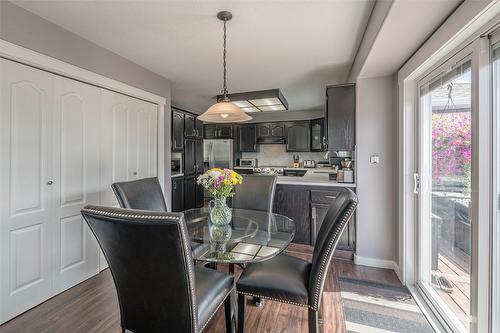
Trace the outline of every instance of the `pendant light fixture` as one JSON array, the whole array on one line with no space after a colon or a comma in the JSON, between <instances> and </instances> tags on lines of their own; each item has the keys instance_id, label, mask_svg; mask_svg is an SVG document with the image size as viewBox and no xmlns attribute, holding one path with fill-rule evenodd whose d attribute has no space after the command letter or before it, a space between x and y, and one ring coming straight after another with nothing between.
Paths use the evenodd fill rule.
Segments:
<instances>
[{"instance_id":1,"label":"pendant light fixture","mask_svg":"<svg viewBox=\"0 0 500 333\"><path fill-rule=\"evenodd\" d=\"M208 110L198 117L199 120L206 122L225 123L244 122L252 119L252 117L248 115L240 109L240 107L230 102L228 97L226 73L226 22L232 18L231 12L226 11L222 11L217 14L217 18L223 22L223 29L224 33L223 42L223 82L222 99L215 104L211 106Z\"/></svg>"}]
</instances>

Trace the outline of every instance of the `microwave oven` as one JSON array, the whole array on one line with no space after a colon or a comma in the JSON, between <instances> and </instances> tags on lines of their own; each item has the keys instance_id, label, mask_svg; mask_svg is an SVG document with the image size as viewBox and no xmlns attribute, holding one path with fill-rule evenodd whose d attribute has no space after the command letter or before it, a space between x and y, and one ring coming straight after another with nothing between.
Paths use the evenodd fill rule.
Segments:
<instances>
[{"instance_id":1,"label":"microwave oven","mask_svg":"<svg viewBox=\"0 0 500 333\"><path fill-rule=\"evenodd\" d=\"M257 159L251 158L241 158L240 161L239 166L246 167L257 167Z\"/></svg>"}]
</instances>

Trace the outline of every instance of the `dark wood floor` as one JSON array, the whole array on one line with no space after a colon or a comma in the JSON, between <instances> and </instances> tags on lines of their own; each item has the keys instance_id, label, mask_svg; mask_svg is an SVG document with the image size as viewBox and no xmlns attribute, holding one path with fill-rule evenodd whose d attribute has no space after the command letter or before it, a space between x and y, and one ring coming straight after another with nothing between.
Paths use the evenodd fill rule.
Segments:
<instances>
[{"instance_id":1,"label":"dark wood floor","mask_svg":"<svg viewBox=\"0 0 500 333\"><path fill-rule=\"evenodd\" d=\"M105 270L98 275L62 293L6 323L0 327L0 333L38 332L62 333L121 332L118 303L116 293L109 270ZM321 331L331 333L345 333L340 293L337 281L337 276L341 276L396 285L401 285L393 271L354 265L350 261L340 260L335 260L326 283L323 296L321 314L322 318ZM261 308L247 306L245 321L246 332L282 332L290 333L307 332L307 309L275 302L267 301ZM222 308L203 332L219 333L224 331L224 314ZM311 247L292 245L286 250L290 254L307 259L311 257Z\"/></svg>"}]
</instances>

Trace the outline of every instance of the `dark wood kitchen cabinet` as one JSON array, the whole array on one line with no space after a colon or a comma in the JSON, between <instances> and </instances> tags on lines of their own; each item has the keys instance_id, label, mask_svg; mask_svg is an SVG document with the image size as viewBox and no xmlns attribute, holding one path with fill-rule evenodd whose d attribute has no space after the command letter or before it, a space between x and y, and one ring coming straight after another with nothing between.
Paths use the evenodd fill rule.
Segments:
<instances>
[{"instance_id":1,"label":"dark wood kitchen cabinet","mask_svg":"<svg viewBox=\"0 0 500 333\"><path fill-rule=\"evenodd\" d=\"M255 124L249 124L247 125L242 125L238 127L237 144L237 148L238 152L259 152L259 147L256 142L257 138L257 130Z\"/></svg>"},{"instance_id":2,"label":"dark wood kitchen cabinet","mask_svg":"<svg viewBox=\"0 0 500 333\"><path fill-rule=\"evenodd\" d=\"M286 151L291 152L306 152L310 151L310 125L309 121L303 121L299 122L289 122L285 123L286 137Z\"/></svg>"},{"instance_id":3,"label":"dark wood kitchen cabinet","mask_svg":"<svg viewBox=\"0 0 500 333\"><path fill-rule=\"evenodd\" d=\"M195 153L197 140L187 139L184 142L184 174L187 175L194 175L196 172L196 167L195 163L196 163L195 159L196 159Z\"/></svg>"},{"instance_id":4,"label":"dark wood kitchen cabinet","mask_svg":"<svg viewBox=\"0 0 500 333\"><path fill-rule=\"evenodd\" d=\"M197 119L196 118L195 127L195 138L198 139L203 139L204 137L204 126L203 122Z\"/></svg>"},{"instance_id":5,"label":"dark wood kitchen cabinet","mask_svg":"<svg viewBox=\"0 0 500 333\"><path fill-rule=\"evenodd\" d=\"M195 163L194 169L196 174L200 174L204 172L204 158L203 153L204 145L202 140L196 140L195 143L195 160L194 165Z\"/></svg>"},{"instance_id":6,"label":"dark wood kitchen cabinet","mask_svg":"<svg viewBox=\"0 0 500 333\"><path fill-rule=\"evenodd\" d=\"M257 138L284 138L285 136L285 127L284 123L279 122L277 123L262 123L256 124Z\"/></svg>"},{"instance_id":7,"label":"dark wood kitchen cabinet","mask_svg":"<svg viewBox=\"0 0 500 333\"><path fill-rule=\"evenodd\" d=\"M184 123L185 137L188 138L195 138L196 136L196 119L194 115L188 114L186 113L184 116Z\"/></svg>"},{"instance_id":8,"label":"dark wood kitchen cabinet","mask_svg":"<svg viewBox=\"0 0 500 333\"><path fill-rule=\"evenodd\" d=\"M328 150L333 151L353 151L355 144L355 109L356 105L355 84L348 84L350 85L333 86L327 87L327 112L328 134Z\"/></svg>"},{"instance_id":9,"label":"dark wood kitchen cabinet","mask_svg":"<svg viewBox=\"0 0 500 333\"><path fill-rule=\"evenodd\" d=\"M185 177L184 182L184 210L191 209L196 207L196 196L197 192L196 185L196 178L194 175L189 177Z\"/></svg>"},{"instance_id":10,"label":"dark wood kitchen cabinet","mask_svg":"<svg viewBox=\"0 0 500 333\"><path fill-rule=\"evenodd\" d=\"M307 244L311 244L310 213L310 202L309 191L304 186L288 185L276 185L273 207L274 212L291 218L295 223L296 229L295 236L293 240L294 243Z\"/></svg>"},{"instance_id":11,"label":"dark wood kitchen cabinet","mask_svg":"<svg viewBox=\"0 0 500 333\"><path fill-rule=\"evenodd\" d=\"M207 139L232 139L233 137L233 125L231 124L208 124L204 126L204 138Z\"/></svg>"},{"instance_id":12,"label":"dark wood kitchen cabinet","mask_svg":"<svg viewBox=\"0 0 500 333\"><path fill-rule=\"evenodd\" d=\"M326 143L327 141L325 127L325 121L325 118L315 119L310 121L311 145L311 152L321 152L327 150L327 146Z\"/></svg>"},{"instance_id":13,"label":"dark wood kitchen cabinet","mask_svg":"<svg viewBox=\"0 0 500 333\"><path fill-rule=\"evenodd\" d=\"M172 207L171 207L173 212L182 212L184 209L184 178L182 177L174 177L176 178L172 178Z\"/></svg>"},{"instance_id":14,"label":"dark wood kitchen cabinet","mask_svg":"<svg viewBox=\"0 0 500 333\"><path fill-rule=\"evenodd\" d=\"M172 151L182 151L184 148L184 113L173 111L172 116Z\"/></svg>"}]
</instances>

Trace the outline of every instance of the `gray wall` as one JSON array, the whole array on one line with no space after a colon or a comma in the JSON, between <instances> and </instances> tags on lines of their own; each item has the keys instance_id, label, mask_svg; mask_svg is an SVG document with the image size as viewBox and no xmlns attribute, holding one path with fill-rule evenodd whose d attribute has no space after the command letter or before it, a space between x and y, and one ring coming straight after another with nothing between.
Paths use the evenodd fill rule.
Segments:
<instances>
[{"instance_id":1,"label":"gray wall","mask_svg":"<svg viewBox=\"0 0 500 333\"><path fill-rule=\"evenodd\" d=\"M356 113L357 136L356 140L357 148L357 193L359 197L359 205L357 211L356 246L356 255L362 258L371 259L389 267L395 259L396 245L396 216L397 202L396 198L397 168L396 160L397 156L396 127L396 112L394 108L394 76L387 76L378 78L358 79L356 88L357 92L356 97L357 108ZM380 156L380 164L370 164L370 157L373 153Z\"/></svg>"},{"instance_id":2,"label":"gray wall","mask_svg":"<svg viewBox=\"0 0 500 333\"><path fill-rule=\"evenodd\" d=\"M170 103L171 97L169 80L150 71L61 27L50 22L5 0L0 0L0 38L12 43L52 57L79 67L166 98L167 102L165 108L165 148L170 147ZM166 193L170 194L170 156L168 148L165 157ZM169 196L166 201L171 201Z\"/></svg>"}]
</instances>

